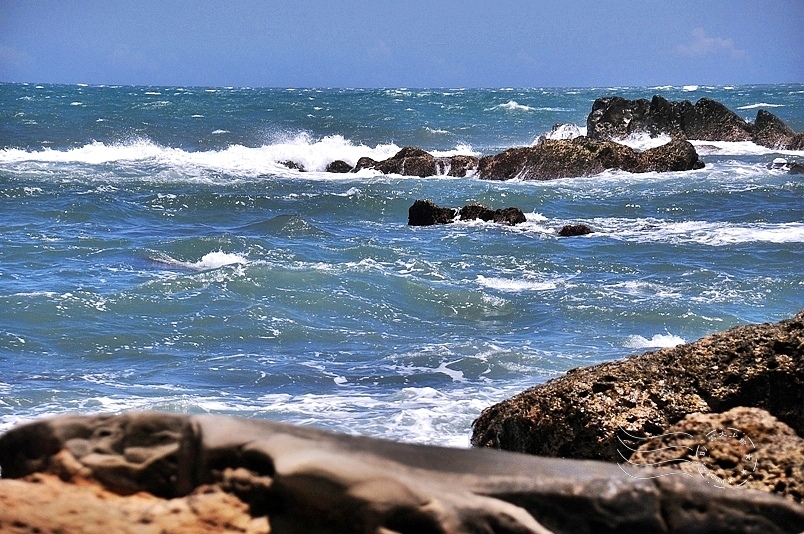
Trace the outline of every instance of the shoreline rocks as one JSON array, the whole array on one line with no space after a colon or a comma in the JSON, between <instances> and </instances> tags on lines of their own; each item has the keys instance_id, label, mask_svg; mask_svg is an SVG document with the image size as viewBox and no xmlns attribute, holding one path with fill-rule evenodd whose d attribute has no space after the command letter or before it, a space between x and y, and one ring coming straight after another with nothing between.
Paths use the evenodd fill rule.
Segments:
<instances>
[{"instance_id":1,"label":"shoreline rocks","mask_svg":"<svg viewBox=\"0 0 804 534\"><path fill-rule=\"evenodd\" d=\"M462 221L479 219L485 221L508 225L514 225L526 222L526 218L521 209L513 207L504 208L495 210L480 204L473 204L467 205L458 210L439 206L432 201L419 199L409 209L408 226L427 226L454 223L457 217Z\"/></svg>"},{"instance_id":2,"label":"shoreline rocks","mask_svg":"<svg viewBox=\"0 0 804 534\"><path fill-rule=\"evenodd\" d=\"M778 323L742 326L705 337L695 342L630 357L626 359L572 370L565 375L529 389L484 410L473 424L472 444L476 447L489 447L544 456L621 461L628 458L643 440L661 435L689 414L723 412L739 406L764 409L801 436L804 435L804 309L794 317Z\"/></svg>"},{"instance_id":3,"label":"shoreline rocks","mask_svg":"<svg viewBox=\"0 0 804 534\"><path fill-rule=\"evenodd\" d=\"M804 133L796 133L780 119L766 110L758 110L754 123L748 122L719 102L703 97L693 105L688 101L669 101L656 94L650 101L646 99L630 100L615 96L596 99L587 118L587 134L590 138L605 140L623 138L635 133L646 133L654 137L665 135L673 138L706 141L749 141L773 149L804 150Z\"/></svg>"},{"instance_id":4,"label":"shoreline rocks","mask_svg":"<svg viewBox=\"0 0 804 534\"><path fill-rule=\"evenodd\" d=\"M541 458L490 450L445 448L398 443L277 423L220 416L200 416L147 412L110 416L61 416L14 427L0 438L0 528L5 532L51 532L78 524L83 532L162 532L186 526L196 533L220 531L310 533L339 532L373 533L466 532L528 533L621 532L731 532L736 524L742 532L800 532L804 527L804 507L774 495L752 491L724 491L703 481L685 477L660 477L648 469L636 476L615 465L601 462Z\"/></svg>"}]
</instances>

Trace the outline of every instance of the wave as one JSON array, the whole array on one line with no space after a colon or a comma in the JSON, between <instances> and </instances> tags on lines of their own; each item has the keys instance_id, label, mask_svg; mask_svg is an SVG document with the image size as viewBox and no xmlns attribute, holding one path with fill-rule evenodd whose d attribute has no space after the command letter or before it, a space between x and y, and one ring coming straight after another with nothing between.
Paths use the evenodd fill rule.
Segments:
<instances>
[{"instance_id":1,"label":"wave","mask_svg":"<svg viewBox=\"0 0 804 534\"><path fill-rule=\"evenodd\" d=\"M781 104L775 104L767 103L763 103L759 103L742 106L735 108L738 109L743 110L763 108L768 107L772 108L779 107L785 107Z\"/></svg>"},{"instance_id":2,"label":"wave","mask_svg":"<svg viewBox=\"0 0 804 534\"><path fill-rule=\"evenodd\" d=\"M623 345L626 348L634 349L657 348L668 348L677 346L686 343L686 340L678 336L668 333L664 334L656 334L649 339L639 335L632 335L627 338Z\"/></svg>"},{"instance_id":3,"label":"wave","mask_svg":"<svg viewBox=\"0 0 804 534\"><path fill-rule=\"evenodd\" d=\"M230 265L248 264L248 259L239 254L229 253L218 250L206 254L198 260L194 262L189 262L178 260L166 254L160 253L153 254L150 259L158 263L164 264L169 266L194 270L211 270Z\"/></svg>"}]
</instances>

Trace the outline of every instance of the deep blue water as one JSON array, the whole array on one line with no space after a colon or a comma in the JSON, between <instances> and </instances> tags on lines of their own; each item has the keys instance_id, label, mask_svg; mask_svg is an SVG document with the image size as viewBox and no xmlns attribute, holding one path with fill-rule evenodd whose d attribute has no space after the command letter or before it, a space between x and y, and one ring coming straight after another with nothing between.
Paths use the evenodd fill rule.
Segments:
<instances>
[{"instance_id":1,"label":"deep blue water","mask_svg":"<svg viewBox=\"0 0 804 534\"><path fill-rule=\"evenodd\" d=\"M615 94L631 98L660 94L672 100L714 97L750 120L764 107L799 131L804 130L804 85L734 87L448 90L312 90L0 84L0 432L20 421L48 414L153 409L267 418L408 441L467 446L471 422L484 406L573 368L687 341L739 324L781 320L804 308L804 177L766 168L773 158L804 159L804 153L782 153L747 143L695 143L707 168L690 172L636 175L622 172L544 182L490 182L472 178L382 176L370 170L344 176L323 172L330 160L384 159L408 144L439 154L487 154L531 143L558 123L584 124L595 98ZM529 221L515 228L476 222L426 228L407 227L407 209L419 197L456 207L472 202L523 208ZM568 222L585 222L597 231L589 236L562 240L555 232ZM277 163L288 159L303 165L310 172L293 171ZM663 141L637 137L626 141L639 148Z\"/></svg>"}]
</instances>

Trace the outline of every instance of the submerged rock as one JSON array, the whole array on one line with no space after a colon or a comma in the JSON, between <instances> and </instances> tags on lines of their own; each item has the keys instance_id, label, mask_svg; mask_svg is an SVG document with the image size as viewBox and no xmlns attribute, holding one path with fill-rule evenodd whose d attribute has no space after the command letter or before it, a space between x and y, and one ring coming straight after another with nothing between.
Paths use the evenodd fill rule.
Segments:
<instances>
[{"instance_id":1,"label":"submerged rock","mask_svg":"<svg viewBox=\"0 0 804 534\"><path fill-rule=\"evenodd\" d=\"M566 375L529 389L484 410L473 424L472 444L477 447L490 447L538 455L620 461L631 453L622 444L635 449L639 441L623 436L623 432L642 438L660 435L689 413L721 412L739 406L762 408L804 436L804 310L793 318L779 323L743 326L705 337L696 342L634 356L621 360L569 371Z\"/></svg>"},{"instance_id":2,"label":"submerged rock","mask_svg":"<svg viewBox=\"0 0 804 534\"><path fill-rule=\"evenodd\" d=\"M305 172L306 171L305 167L301 164L291 160L287 160L285 161L277 162L289 169L293 170L297 170L301 172Z\"/></svg>"},{"instance_id":3,"label":"submerged rock","mask_svg":"<svg viewBox=\"0 0 804 534\"><path fill-rule=\"evenodd\" d=\"M635 477L614 464L533 457L488 450L454 449L391 442L360 436L334 434L313 428L219 416L196 416L162 413L133 413L113 416L64 416L19 426L0 437L0 503L0 526L12 532L54 532L83 521L80 532L120 532L215 531L310 533L421 533L494 532L498 533L655 532L724 532L738 525L741 532L798 532L804 529L804 507L779 497L758 492L723 491L703 481L678 477L651 477L658 472L648 470ZM64 485L41 473L56 474Z\"/></svg>"}]
</instances>

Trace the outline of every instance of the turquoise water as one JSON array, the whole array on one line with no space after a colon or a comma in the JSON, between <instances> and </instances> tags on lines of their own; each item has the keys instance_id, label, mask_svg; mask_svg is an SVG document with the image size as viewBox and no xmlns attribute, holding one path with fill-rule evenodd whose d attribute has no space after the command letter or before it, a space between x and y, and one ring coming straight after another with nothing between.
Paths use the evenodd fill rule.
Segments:
<instances>
[{"instance_id":1,"label":"turquoise water","mask_svg":"<svg viewBox=\"0 0 804 534\"><path fill-rule=\"evenodd\" d=\"M0 431L29 418L71 411L94 412L152 409L273 419L401 440L467 446L472 419L489 404L573 368L687 341L739 324L781 320L804 307L804 178L766 167L775 158L804 159L804 153L774 151L748 143L694 142L707 166L699 171L638 175L620 172L545 182L489 182L472 178L384 176L368 170L346 175L323 172L332 159L387 158L407 144L438 154L486 154L531 143L558 123L573 123L583 128L594 98L614 94L634 98L660 94L672 100L712 97L751 120L760 108L770 110L798 131L804 130L804 86L452 90L314 90L83 86L0 84L0 397ZM528 222L513 228L478 222L424 228L407 226L407 209L419 197L452 207L478 201L493 207L519 206ZM597 231L586 237L561 239L556 230L570 222L584 222ZM639 136L625 141L638 149L663 143ZM293 171L278 163L289 159L309 170Z\"/></svg>"}]
</instances>

